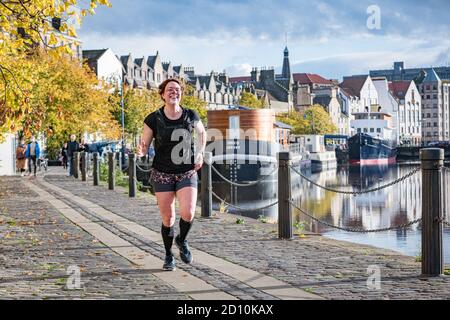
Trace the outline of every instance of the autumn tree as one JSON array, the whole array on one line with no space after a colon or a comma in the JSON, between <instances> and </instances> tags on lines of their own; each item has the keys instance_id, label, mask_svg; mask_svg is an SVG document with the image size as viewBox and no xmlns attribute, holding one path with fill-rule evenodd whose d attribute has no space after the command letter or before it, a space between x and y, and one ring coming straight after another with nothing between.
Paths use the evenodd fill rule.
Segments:
<instances>
[{"instance_id":1,"label":"autumn tree","mask_svg":"<svg viewBox=\"0 0 450 320\"><path fill-rule=\"evenodd\" d=\"M294 111L277 115L277 120L293 126L292 133L295 134L320 134L318 135L331 134L337 132L337 128L333 123L330 116L324 108L320 105L316 104L300 112Z\"/></svg>"},{"instance_id":2,"label":"autumn tree","mask_svg":"<svg viewBox=\"0 0 450 320\"><path fill-rule=\"evenodd\" d=\"M194 96L194 87L188 84L184 84L184 91L181 103L180 104L185 107L193 110L197 112L201 120L206 127L207 121L207 102L204 101Z\"/></svg>"},{"instance_id":3,"label":"autumn tree","mask_svg":"<svg viewBox=\"0 0 450 320\"><path fill-rule=\"evenodd\" d=\"M124 87L124 93L123 102L124 116L125 132L127 136L126 139L134 141L141 135L143 128L145 117L152 112L155 111L162 106L162 102L157 90L137 89L128 87ZM114 107L114 118L121 124L122 110L120 91L116 90L111 101Z\"/></svg>"},{"instance_id":4,"label":"autumn tree","mask_svg":"<svg viewBox=\"0 0 450 320\"><path fill-rule=\"evenodd\" d=\"M242 92L241 96L239 100L239 105L254 108L263 108L264 104L262 100L258 100L258 98L253 94L249 92Z\"/></svg>"},{"instance_id":5,"label":"autumn tree","mask_svg":"<svg viewBox=\"0 0 450 320\"><path fill-rule=\"evenodd\" d=\"M43 133L47 138L47 147L54 156L54 151L60 148L63 142L67 141L70 134L75 133L79 138L83 133L94 134L107 139L118 139L120 135L120 127L118 123L113 117L113 106L109 100L109 87L99 87L97 78L87 66L82 66L79 61L70 59L66 57L50 57L46 52L42 52L18 62L26 62L29 69L26 77L34 84L29 90L29 100L22 116L17 124L16 130L22 130L25 137L32 134Z\"/></svg>"},{"instance_id":6,"label":"autumn tree","mask_svg":"<svg viewBox=\"0 0 450 320\"><path fill-rule=\"evenodd\" d=\"M13 131L18 122L26 114L37 114L28 103L31 99L30 92L36 84L29 74L38 66L31 65L27 58L37 47L49 48L49 54L55 57L72 54L69 44L65 39L66 35L72 38L76 37L73 20L80 24L82 17L88 14L94 14L98 4L110 6L108 0L88 0L85 6L79 4L78 0L19 0L15 1L9 0L0 0L0 137L4 132ZM60 19L60 25L59 32L55 32L52 25L52 18ZM16 63L21 60L21 64Z\"/></svg>"}]
</instances>

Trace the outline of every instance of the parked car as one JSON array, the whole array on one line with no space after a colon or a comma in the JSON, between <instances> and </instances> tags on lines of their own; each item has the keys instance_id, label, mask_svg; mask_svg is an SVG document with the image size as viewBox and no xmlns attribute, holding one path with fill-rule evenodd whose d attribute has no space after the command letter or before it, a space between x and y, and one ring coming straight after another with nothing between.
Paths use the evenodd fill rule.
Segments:
<instances>
[{"instance_id":1,"label":"parked car","mask_svg":"<svg viewBox=\"0 0 450 320\"><path fill-rule=\"evenodd\" d=\"M443 148L450 147L450 142L448 141L435 141L428 143L428 147L436 147Z\"/></svg>"}]
</instances>

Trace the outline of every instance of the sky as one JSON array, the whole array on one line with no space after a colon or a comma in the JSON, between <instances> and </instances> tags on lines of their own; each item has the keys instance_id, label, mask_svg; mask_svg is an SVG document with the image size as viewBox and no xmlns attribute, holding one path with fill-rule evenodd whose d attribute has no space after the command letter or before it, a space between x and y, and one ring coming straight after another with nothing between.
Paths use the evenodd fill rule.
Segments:
<instances>
[{"instance_id":1,"label":"sky","mask_svg":"<svg viewBox=\"0 0 450 320\"><path fill-rule=\"evenodd\" d=\"M95 15L86 17L78 34L83 43L83 49L95 49L110 48L118 55L132 54L134 58L156 54L158 50L164 63L170 61L175 65L192 66L198 74L226 71L230 76L247 76L253 67L273 67L281 73L284 47L288 46L292 72L317 73L326 78L342 80L343 75L366 74L371 70L392 68L394 61L405 61L405 67L424 67L450 65L450 0L429 0L425 1L407 0L336 0L330 1L274 0L111 0L112 8L98 7Z\"/></svg>"}]
</instances>

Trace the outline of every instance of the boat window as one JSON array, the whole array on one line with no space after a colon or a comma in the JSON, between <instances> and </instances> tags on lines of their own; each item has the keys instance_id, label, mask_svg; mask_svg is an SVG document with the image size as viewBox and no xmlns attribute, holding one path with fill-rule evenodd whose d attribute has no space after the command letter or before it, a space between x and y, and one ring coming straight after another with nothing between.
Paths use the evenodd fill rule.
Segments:
<instances>
[{"instance_id":1,"label":"boat window","mask_svg":"<svg viewBox=\"0 0 450 320\"><path fill-rule=\"evenodd\" d=\"M230 116L229 119L229 139L238 139L240 138L239 131L240 121L239 116Z\"/></svg>"}]
</instances>

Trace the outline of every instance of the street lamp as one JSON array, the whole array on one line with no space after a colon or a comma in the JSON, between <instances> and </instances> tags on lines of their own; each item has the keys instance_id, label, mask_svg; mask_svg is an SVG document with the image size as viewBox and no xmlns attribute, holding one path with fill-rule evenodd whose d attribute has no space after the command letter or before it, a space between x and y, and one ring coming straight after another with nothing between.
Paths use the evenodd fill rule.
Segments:
<instances>
[{"instance_id":1,"label":"street lamp","mask_svg":"<svg viewBox=\"0 0 450 320\"><path fill-rule=\"evenodd\" d=\"M120 85L119 91L120 93L121 119L122 131L121 152L121 171L123 167L125 162L125 125L124 104L124 77L120 77L120 75L116 73L113 74L111 74L109 79L113 80L118 87Z\"/></svg>"},{"instance_id":2,"label":"street lamp","mask_svg":"<svg viewBox=\"0 0 450 320\"><path fill-rule=\"evenodd\" d=\"M121 163L122 165L121 168L122 171L125 161L125 131L124 112L124 82L122 78L121 87L121 91L120 89L121 95L121 112L122 132L122 145L121 158L122 156Z\"/></svg>"}]
</instances>

